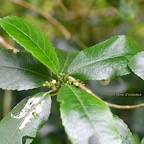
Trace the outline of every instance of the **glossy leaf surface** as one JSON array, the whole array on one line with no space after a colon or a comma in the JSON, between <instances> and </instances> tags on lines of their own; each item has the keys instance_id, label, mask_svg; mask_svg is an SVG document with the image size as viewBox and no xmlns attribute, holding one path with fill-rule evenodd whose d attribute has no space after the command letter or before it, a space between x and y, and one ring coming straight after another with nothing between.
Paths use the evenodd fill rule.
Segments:
<instances>
[{"instance_id":1,"label":"glossy leaf surface","mask_svg":"<svg viewBox=\"0 0 144 144\"><path fill-rule=\"evenodd\" d=\"M68 68L68 67L73 60L76 56L78 53L79 52L71 52L56 48L56 52L58 56L60 64L60 68L59 71L60 73L67 72Z\"/></svg>"},{"instance_id":2,"label":"glossy leaf surface","mask_svg":"<svg viewBox=\"0 0 144 144\"><path fill-rule=\"evenodd\" d=\"M48 67L52 72L57 73L59 68L59 62L57 56L53 47L51 43L45 33L44 33L38 29L33 25L26 21L20 18L12 16L8 16L0 19L0 24L3 29L14 39L22 46L28 51L42 63Z\"/></svg>"},{"instance_id":3,"label":"glossy leaf surface","mask_svg":"<svg viewBox=\"0 0 144 144\"><path fill-rule=\"evenodd\" d=\"M7 50L0 48L0 88L4 89L15 90L24 90L36 88L42 86L43 83L47 80L49 80L49 71L47 67L46 67L34 58L31 54L25 52L20 52L16 54L14 54L11 50Z\"/></svg>"},{"instance_id":4,"label":"glossy leaf surface","mask_svg":"<svg viewBox=\"0 0 144 144\"><path fill-rule=\"evenodd\" d=\"M132 71L137 75L144 80L144 52L141 52L137 54L133 57L131 59L129 63L129 66Z\"/></svg>"},{"instance_id":5,"label":"glossy leaf surface","mask_svg":"<svg viewBox=\"0 0 144 144\"><path fill-rule=\"evenodd\" d=\"M137 47L125 36L121 35L120 36L116 36L109 39L103 42L93 46L80 52L76 57L72 63L69 67L69 74L72 75L77 78L84 80L102 80L111 79L116 77L125 75L130 73L130 71L127 65L128 65L129 60L132 56L138 52L138 51Z\"/></svg>"},{"instance_id":6,"label":"glossy leaf surface","mask_svg":"<svg viewBox=\"0 0 144 144\"><path fill-rule=\"evenodd\" d=\"M124 120L119 119L121 118L115 117L114 118L114 119L118 129L121 136L122 142L122 144L136 144L136 143L133 137L131 132L130 131L128 127L123 121Z\"/></svg>"},{"instance_id":7,"label":"glossy leaf surface","mask_svg":"<svg viewBox=\"0 0 144 144\"><path fill-rule=\"evenodd\" d=\"M61 103L60 108L61 116L63 124L68 135L73 144L106 144L107 141L107 144L121 144L122 140L121 142L120 136L118 130L115 125L113 117L108 107L104 102L89 94L84 91L73 86L64 85L60 90L58 95L58 99Z\"/></svg>"},{"instance_id":8,"label":"glossy leaf surface","mask_svg":"<svg viewBox=\"0 0 144 144\"><path fill-rule=\"evenodd\" d=\"M19 103L1 122L0 120L0 144L30 144L33 140L36 135L37 131L44 125L47 120L49 116L50 112L51 104L51 99L48 93L39 93L31 97L26 98Z\"/></svg>"}]
</instances>

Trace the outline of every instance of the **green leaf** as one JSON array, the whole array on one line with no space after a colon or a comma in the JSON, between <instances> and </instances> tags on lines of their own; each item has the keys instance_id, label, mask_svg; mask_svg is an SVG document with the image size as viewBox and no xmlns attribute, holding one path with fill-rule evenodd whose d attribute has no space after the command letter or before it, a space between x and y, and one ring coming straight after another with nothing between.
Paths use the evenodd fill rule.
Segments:
<instances>
[{"instance_id":1,"label":"green leaf","mask_svg":"<svg viewBox=\"0 0 144 144\"><path fill-rule=\"evenodd\" d=\"M42 63L49 68L54 73L58 73L59 63L57 56L53 47L51 43L45 33L44 33L38 29L33 25L26 21L20 18L12 16L8 16L0 19L0 24L3 29L14 39L22 46L28 51Z\"/></svg>"},{"instance_id":2,"label":"green leaf","mask_svg":"<svg viewBox=\"0 0 144 144\"><path fill-rule=\"evenodd\" d=\"M79 52L71 52L56 48L57 49L55 49L59 59L60 65L60 67L59 72L62 73L67 72L68 68L68 67L73 60L76 56L78 53Z\"/></svg>"},{"instance_id":3,"label":"green leaf","mask_svg":"<svg viewBox=\"0 0 144 144\"><path fill-rule=\"evenodd\" d=\"M16 54L14 54L11 50L7 50L3 49L0 48L0 88L4 89L15 90L24 90L36 88L42 86L42 85L45 81L49 80L49 76L50 74L48 68L46 67L34 58L31 54L24 52L19 52Z\"/></svg>"},{"instance_id":4,"label":"green leaf","mask_svg":"<svg viewBox=\"0 0 144 144\"><path fill-rule=\"evenodd\" d=\"M108 107L104 102L89 94L84 91L73 86L63 85L58 94L58 99L61 103L60 108L61 116L63 124L68 135L73 144L121 144L122 140L121 142L120 136L118 130L115 125L113 117Z\"/></svg>"},{"instance_id":5,"label":"green leaf","mask_svg":"<svg viewBox=\"0 0 144 144\"><path fill-rule=\"evenodd\" d=\"M77 78L84 80L102 80L111 79L116 77L125 75L130 73L130 71L127 65L128 65L129 60L132 56L138 52L138 50L136 46L130 41L130 39L125 36L121 35L120 36L116 36L109 39L103 42L93 46L80 52L76 57L69 67L69 74L72 75Z\"/></svg>"},{"instance_id":6,"label":"green leaf","mask_svg":"<svg viewBox=\"0 0 144 144\"><path fill-rule=\"evenodd\" d=\"M132 135L132 134L127 126L124 122L122 122L124 121L119 118L115 116L114 115L114 119L120 134L122 140L122 144L136 144L136 143Z\"/></svg>"},{"instance_id":7,"label":"green leaf","mask_svg":"<svg viewBox=\"0 0 144 144\"><path fill-rule=\"evenodd\" d=\"M144 80L144 52L141 52L135 55L130 59L129 66L132 71L137 75Z\"/></svg>"},{"instance_id":8,"label":"green leaf","mask_svg":"<svg viewBox=\"0 0 144 144\"><path fill-rule=\"evenodd\" d=\"M31 97L28 97L23 100L0 122L0 144L30 144L33 140L36 135L37 131L44 125L48 118L50 113L51 103L51 99L49 94L45 93L38 93Z\"/></svg>"}]
</instances>

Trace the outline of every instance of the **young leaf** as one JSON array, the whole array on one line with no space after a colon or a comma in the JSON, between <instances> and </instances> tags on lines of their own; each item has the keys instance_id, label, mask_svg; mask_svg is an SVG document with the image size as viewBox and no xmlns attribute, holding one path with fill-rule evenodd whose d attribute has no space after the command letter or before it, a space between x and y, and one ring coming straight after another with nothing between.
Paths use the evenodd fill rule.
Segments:
<instances>
[{"instance_id":1,"label":"young leaf","mask_svg":"<svg viewBox=\"0 0 144 144\"><path fill-rule=\"evenodd\" d=\"M78 53L79 52L70 52L60 49L57 48L55 49L59 59L60 65L59 73L60 71L60 73L67 72L68 68L68 67L73 60L76 56Z\"/></svg>"},{"instance_id":2,"label":"young leaf","mask_svg":"<svg viewBox=\"0 0 144 144\"><path fill-rule=\"evenodd\" d=\"M116 36L109 39L103 42L93 46L80 52L76 57L69 67L69 74L74 76L77 78L84 80L102 80L111 79L115 77L122 76L130 73L130 71L127 65L128 65L129 60L132 56L138 52L138 51L137 47L125 36L121 35L120 36Z\"/></svg>"},{"instance_id":3,"label":"young leaf","mask_svg":"<svg viewBox=\"0 0 144 144\"><path fill-rule=\"evenodd\" d=\"M60 108L61 116L63 124L68 135L73 144L106 144L104 143L111 144L122 144L122 143L118 130L115 125L113 117L108 107L104 102L89 94L84 91L73 86L63 85L58 94L58 99L61 103Z\"/></svg>"},{"instance_id":4,"label":"young leaf","mask_svg":"<svg viewBox=\"0 0 144 144\"><path fill-rule=\"evenodd\" d=\"M47 80L49 80L49 76L50 74L48 68L46 67L34 58L31 54L24 52L19 52L16 54L14 54L11 50L7 50L3 49L0 48L0 88L4 89L19 90L24 90L36 88L42 86L43 83Z\"/></svg>"},{"instance_id":5,"label":"young leaf","mask_svg":"<svg viewBox=\"0 0 144 144\"><path fill-rule=\"evenodd\" d=\"M114 119L120 134L122 140L122 144L136 144L136 143L132 135L132 134L127 126L124 122L122 122L124 121L119 118L115 116L114 115Z\"/></svg>"},{"instance_id":6,"label":"young leaf","mask_svg":"<svg viewBox=\"0 0 144 144\"><path fill-rule=\"evenodd\" d=\"M45 93L39 93L31 97L26 98L19 103L1 122L0 120L0 144L30 144L33 140L36 135L37 131L44 125L48 118L50 113L51 103L51 99L49 94Z\"/></svg>"},{"instance_id":7,"label":"young leaf","mask_svg":"<svg viewBox=\"0 0 144 144\"><path fill-rule=\"evenodd\" d=\"M137 75L144 80L144 52L141 52L135 55L130 59L129 66L132 71Z\"/></svg>"},{"instance_id":8,"label":"young leaf","mask_svg":"<svg viewBox=\"0 0 144 144\"><path fill-rule=\"evenodd\" d=\"M14 39L22 46L28 51L42 63L49 68L54 73L58 73L59 63L57 56L53 47L47 36L41 31L31 24L24 20L20 18L12 16L8 16L0 19L0 24L3 29Z\"/></svg>"}]
</instances>

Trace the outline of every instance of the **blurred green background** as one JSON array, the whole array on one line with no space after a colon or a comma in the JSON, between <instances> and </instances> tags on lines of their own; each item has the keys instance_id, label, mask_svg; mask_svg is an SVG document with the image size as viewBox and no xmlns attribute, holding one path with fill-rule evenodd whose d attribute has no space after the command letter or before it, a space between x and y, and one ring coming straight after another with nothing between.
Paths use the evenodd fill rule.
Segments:
<instances>
[{"instance_id":1,"label":"blurred green background","mask_svg":"<svg viewBox=\"0 0 144 144\"><path fill-rule=\"evenodd\" d=\"M13 15L18 16L27 20L31 22L45 32L51 40L54 46L70 51L79 50L89 47L113 36L123 34L129 36L132 41L142 50L144 49L144 0L73 0L26 0L24 1L20 0L0 0L0 18L9 15ZM92 90L104 100L114 103L124 105L128 104L131 105L135 104L144 103L144 82L138 77L133 74L129 75L115 79L106 84L108 82L90 81L87 82L87 86ZM34 144L70 144L62 126L59 111L59 105L56 100L56 97L53 97L52 112L49 120L47 124L41 129L33 143ZM137 108L139 109L125 110L115 109L111 109L113 113L117 115L125 121L133 133L137 143L141 143L140 142L144 135L144 108ZM0 119L2 119L19 101L27 96L32 95L40 91L46 91L42 88L26 91L8 91L0 90ZM13 46L23 50L18 44L16 44L0 27L0 34L7 42ZM110 96L110 95L120 93L137 93L142 95L135 97Z\"/></svg>"}]
</instances>

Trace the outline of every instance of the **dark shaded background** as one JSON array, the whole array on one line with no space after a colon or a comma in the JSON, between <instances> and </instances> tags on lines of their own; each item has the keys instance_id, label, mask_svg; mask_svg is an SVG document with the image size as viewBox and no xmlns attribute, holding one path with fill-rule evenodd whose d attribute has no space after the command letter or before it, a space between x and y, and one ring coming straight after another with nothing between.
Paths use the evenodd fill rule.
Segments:
<instances>
[{"instance_id":1,"label":"dark shaded background","mask_svg":"<svg viewBox=\"0 0 144 144\"><path fill-rule=\"evenodd\" d=\"M0 18L9 15L15 15L25 19L31 22L45 32L51 40L54 46L70 51L77 50L81 50L91 46L109 38L112 36L117 35L123 34L129 36L142 51L144 48L144 0L84 0L86 1L79 0L24 0L26 1L18 0L0 0ZM105 86L106 82L91 81L87 82L88 87L92 90L104 100L114 103L123 105L128 104L130 105L144 102L144 83L142 79L133 74L131 74L126 76L112 80ZM33 144L70 144L62 126L59 111L59 105L57 102L55 97L53 97L52 113L48 122L41 130L38 134L37 138L34 140ZM127 124L133 133L138 144L144 135L144 108L139 108L137 109L128 110L112 109L112 112L122 118ZM8 91L0 90L0 119L9 112L8 111L11 109L22 99L27 96L32 95L40 91L44 91L43 87L38 89L18 92L19 91ZM16 47L22 50L24 49L17 44L0 28L0 34L7 42ZM130 96L120 96L127 93L134 93L141 94L141 96L130 97Z\"/></svg>"}]
</instances>

